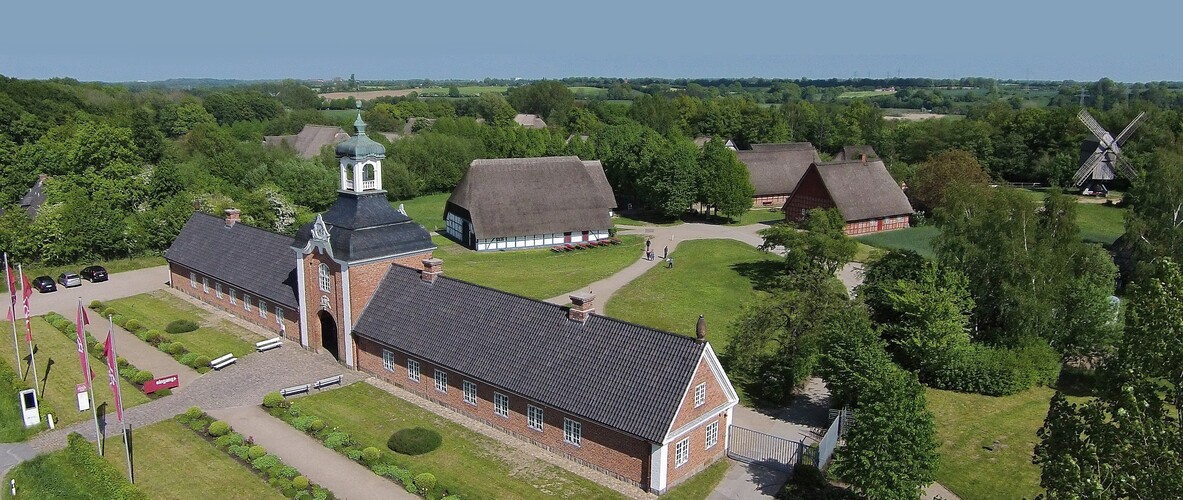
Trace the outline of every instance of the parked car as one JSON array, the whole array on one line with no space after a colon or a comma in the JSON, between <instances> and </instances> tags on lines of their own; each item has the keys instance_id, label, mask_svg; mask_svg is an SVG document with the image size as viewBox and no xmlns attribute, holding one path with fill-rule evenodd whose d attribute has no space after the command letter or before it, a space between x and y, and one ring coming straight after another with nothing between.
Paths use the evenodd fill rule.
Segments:
<instances>
[{"instance_id":1,"label":"parked car","mask_svg":"<svg viewBox=\"0 0 1183 500\"><path fill-rule=\"evenodd\" d=\"M107 271L104 267L95 265L96 266L89 266L81 270L80 274L82 278L87 280L93 283L107 281L109 278Z\"/></svg>"},{"instance_id":2,"label":"parked car","mask_svg":"<svg viewBox=\"0 0 1183 500\"><path fill-rule=\"evenodd\" d=\"M67 288L81 286L81 279L78 274L70 272L64 272L59 275L58 279L58 283Z\"/></svg>"},{"instance_id":3,"label":"parked car","mask_svg":"<svg viewBox=\"0 0 1183 500\"><path fill-rule=\"evenodd\" d=\"M56 292L57 287L53 279L49 276L40 276L32 280L31 284L41 293Z\"/></svg>"}]
</instances>

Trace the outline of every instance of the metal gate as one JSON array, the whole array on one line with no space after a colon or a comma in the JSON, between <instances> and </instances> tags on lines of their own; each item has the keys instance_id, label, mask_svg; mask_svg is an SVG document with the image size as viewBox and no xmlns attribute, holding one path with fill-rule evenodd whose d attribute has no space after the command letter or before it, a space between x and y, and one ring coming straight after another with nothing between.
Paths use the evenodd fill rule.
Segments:
<instances>
[{"instance_id":1,"label":"metal gate","mask_svg":"<svg viewBox=\"0 0 1183 500\"><path fill-rule=\"evenodd\" d=\"M729 429L729 437L727 453L730 458L747 463L754 463L773 468L791 470L797 463L816 463L816 449L809 446L802 441L794 441L763 433L747 428L731 425Z\"/></svg>"}]
</instances>

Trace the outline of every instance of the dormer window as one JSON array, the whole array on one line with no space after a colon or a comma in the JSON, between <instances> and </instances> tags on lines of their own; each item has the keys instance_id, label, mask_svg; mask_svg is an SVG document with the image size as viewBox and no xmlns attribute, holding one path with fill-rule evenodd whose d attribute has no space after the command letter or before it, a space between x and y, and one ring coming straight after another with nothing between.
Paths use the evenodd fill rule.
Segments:
<instances>
[{"instance_id":1,"label":"dormer window","mask_svg":"<svg viewBox=\"0 0 1183 500\"><path fill-rule=\"evenodd\" d=\"M332 276L328 265L323 263L319 267L319 282L320 290L324 292L332 292Z\"/></svg>"}]
</instances>

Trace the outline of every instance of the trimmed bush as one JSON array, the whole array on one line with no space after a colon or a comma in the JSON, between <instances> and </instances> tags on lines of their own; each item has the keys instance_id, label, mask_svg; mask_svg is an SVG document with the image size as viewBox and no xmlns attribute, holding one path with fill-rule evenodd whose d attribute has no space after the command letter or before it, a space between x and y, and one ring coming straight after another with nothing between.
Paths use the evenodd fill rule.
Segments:
<instances>
[{"instance_id":1,"label":"trimmed bush","mask_svg":"<svg viewBox=\"0 0 1183 500\"><path fill-rule=\"evenodd\" d=\"M292 486L297 489L301 490L305 490L309 488L310 483L307 477L300 475L296 475L292 480Z\"/></svg>"},{"instance_id":2,"label":"trimmed bush","mask_svg":"<svg viewBox=\"0 0 1183 500\"><path fill-rule=\"evenodd\" d=\"M164 341L165 337L163 332L159 330L155 329L149 329L144 332L144 340L154 345L158 344Z\"/></svg>"},{"instance_id":3,"label":"trimmed bush","mask_svg":"<svg viewBox=\"0 0 1183 500\"><path fill-rule=\"evenodd\" d=\"M433 430L421 427L403 429L392 434L388 440L387 445L392 451L406 455L419 455L427 453L438 448L442 442L442 438L439 433Z\"/></svg>"},{"instance_id":4,"label":"trimmed bush","mask_svg":"<svg viewBox=\"0 0 1183 500\"><path fill-rule=\"evenodd\" d=\"M202 355L198 355L195 359L191 367L196 368L194 369L209 366L211 359L207 356Z\"/></svg>"},{"instance_id":5,"label":"trimmed bush","mask_svg":"<svg viewBox=\"0 0 1183 500\"><path fill-rule=\"evenodd\" d=\"M325 489L318 486L313 486L312 500L327 500L329 497L329 492Z\"/></svg>"},{"instance_id":6,"label":"trimmed bush","mask_svg":"<svg viewBox=\"0 0 1183 500\"><path fill-rule=\"evenodd\" d=\"M130 364L125 358L116 356L118 357L116 358L117 364L117 368L125 368L129 366L130 366Z\"/></svg>"},{"instance_id":7,"label":"trimmed bush","mask_svg":"<svg viewBox=\"0 0 1183 500\"><path fill-rule=\"evenodd\" d=\"M165 331L172 334L177 334L190 332L198 329L197 323L191 320L175 320L166 325Z\"/></svg>"},{"instance_id":8,"label":"trimmed bush","mask_svg":"<svg viewBox=\"0 0 1183 500\"><path fill-rule=\"evenodd\" d=\"M179 342L174 342L169 345L168 353L174 356L180 356L188 352L187 348L183 344Z\"/></svg>"},{"instance_id":9,"label":"trimmed bush","mask_svg":"<svg viewBox=\"0 0 1183 500\"><path fill-rule=\"evenodd\" d=\"M326 425L324 421L318 418L314 418L310 426L310 430L313 432L318 432L324 429Z\"/></svg>"},{"instance_id":10,"label":"trimmed bush","mask_svg":"<svg viewBox=\"0 0 1183 500\"><path fill-rule=\"evenodd\" d=\"M293 467L286 465L281 465L281 466L273 468L271 472L273 476L286 479L291 480L299 475L299 471Z\"/></svg>"},{"instance_id":11,"label":"trimmed bush","mask_svg":"<svg viewBox=\"0 0 1183 500\"><path fill-rule=\"evenodd\" d=\"M244 461L248 460L249 456L249 446L241 445L231 445L226 449L229 453Z\"/></svg>"},{"instance_id":12,"label":"trimmed bush","mask_svg":"<svg viewBox=\"0 0 1183 500\"><path fill-rule=\"evenodd\" d=\"M125 328L126 323L128 320L126 317L120 314L115 314L111 317L111 321L115 324Z\"/></svg>"},{"instance_id":13,"label":"trimmed bush","mask_svg":"<svg viewBox=\"0 0 1183 500\"><path fill-rule=\"evenodd\" d=\"M103 303L98 300L94 300L90 303L89 308L96 311L104 307Z\"/></svg>"},{"instance_id":14,"label":"trimmed bush","mask_svg":"<svg viewBox=\"0 0 1183 500\"><path fill-rule=\"evenodd\" d=\"M163 352L167 353L171 352L169 350L171 346L171 342L163 342L158 343L156 346L159 350Z\"/></svg>"},{"instance_id":15,"label":"trimmed bush","mask_svg":"<svg viewBox=\"0 0 1183 500\"><path fill-rule=\"evenodd\" d=\"M134 380L135 376L139 371L138 369L130 365L118 369L119 375L124 378L130 380Z\"/></svg>"},{"instance_id":16,"label":"trimmed bush","mask_svg":"<svg viewBox=\"0 0 1183 500\"><path fill-rule=\"evenodd\" d=\"M426 472L415 476L414 480L414 484L420 494L425 496L434 490L437 481L435 476L431 473Z\"/></svg>"},{"instance_id":17,"label":"trimmed bush","mask_svg":"<svg viewBox=\"0 0 1183 500\"><path fill-rule=\"evenodd\" d=\"M142 329L143 325L139 321L135 319L128 319L124 326L127 330L134 333Z\"/></svg>"},{"instance_id":18,"label":"trimmed bush","mask_svg":"<svg viewBox=\"0 0 1183 500\"><path fill-rule=\"evenodd\" d=\"M242 435L236 432L231 432L215 439L215 445L222 448L237 445L242 445L246 439Z\"/></svg>"},{"instance_id":19,"label":"trimmed bush","mask_svg":"<svg viewBox=\"0 0 1183 500\"><path fill-rule=\"evenodd\" d=\"M132 379L132 382L138 385L141 385L156 377L150 372L145 370L139 370Z\"/></svg>"},{"instance_id":20,"label":"trimmed bush","mask_svg":"<svg viewBox=\"0 0 1183 500\"><path fill-rule=\"evenodd\" d=\"M1057 380L1062 363L1059 355L1045 343L1039 342L1012 349L998 348L976 345L928 373L921 373L922 381L935 388L995 396L1012 395L1037 385L1049 385Z\"/></svg>"},{"instance_id":21,"label":"trimmed bush","mask_svg":"<svg viewBox=\"0 0 1183 500\"><path fill-rule=\"evenodd\" d=\"M201 418L205 415L203 411L197 406L194 406L187 409L185 413L182 414L182 420L186 422Z\"/></svg>"},{"instance_id":22,"label":"trimmed bush","mask_svg":"<svg viewBox=\"0 0 1183 500\"><path fill-rule=\"evenodd\" d=\"M285 398L278 392L270 392L264 396L262 403L264 407L269 408L275 408L281 406L283 403Z\"/></svg>"},{"instance_id":23,"label":"trimmed bush","mask_svg":"<svg viewBox=\"0 0 1183 500\"><path fill-rule=\"evenodd\" d=\"M301 416L293 419L291 423L293 427L303 432L307 432L311 427L312 422L317 419L312 416Z\"/></svg>"},{"instance_id":24,"label":"trimmed bush","mask_svg":"<svg viewBox=\"0 0 1183 500\"><path fill-rule=\"evenodd\" d=\"M219 420L214 422L210 424L208 431L209 435L213 437L220 437L225 435L230 432L231 429L228 423Z\"/></svg>"},{"instance_id":25,"label":"trimmed bush","mask_svg":"<svg viewBox=\"0 0 1183 500\"><path fill-rule=\"evenodd\" d=\"M367 463L372 463L376 461L381 457L381 453L379 449L375 447L366 447L362 452L362 460Z\"/></svg>"},{"instance_id":26,"label":"trimmed bush","mask_svg":"<svg viewBox=\"0 0 1183 500\"><path fill-rule=\"evenodd\" d=\"M195 367L194 364L195 361L198 356L196 353L187 353L183 355L177 360L182 364L191 367Z\"/></svg>"},{"instance_id":27,"label":"trimmed bush","mask_svg":"<svg viewBox=\"0 0 1183 500\"><path fill-rule=\"evenodd\" d=\"M101 316L106 317L110 316L114 316L117 312L114 308L110 307L104 307L101 312Z\"/></svg>"},{"instance_id":28,"label":"trimmed bush","mask_svg":"<svg viewBox=\"0 0 1183 500\"><path fill-rule=\"evenodd\" d=\"M266 455L266 451L264 447L257 445L253 445L255 446L250 446L248 453L248 457L252 460L257 459Z\"/></svg>"},{"instance_id":29,"label":"trimmed bush","mask_svg":"<svg viewBox=\"0 0 1183 500\"><path fill-rule=\"evenodd\" d=\"M351 448L345 451L346 457L355 462L360 462L362 458L362 451L355 448Z\"/></svg>"},{"instance_id":30,"label":"trimmed bush","mask_svg":"<svg viewBox=\"0 0 1183 500\"><path fill-rule=\"evenodd\" d=\"M266 454L251 461L251 465L258 470L262 472L268 473L273 469L282 465L281 461L277 456L270 454Z\"/></svg>"},{"instance_id":31,"label":"trimmed bush","mask_svg":"<svg viewBox=\"0 0 1183 500\"><path fill-rule=\"evenodd\" d=\"M349 434L341 431L335 431L328 434L324 440L324 444L331 449L336 450L348 446L351 442Z\"/></svg>"}]
</instances>

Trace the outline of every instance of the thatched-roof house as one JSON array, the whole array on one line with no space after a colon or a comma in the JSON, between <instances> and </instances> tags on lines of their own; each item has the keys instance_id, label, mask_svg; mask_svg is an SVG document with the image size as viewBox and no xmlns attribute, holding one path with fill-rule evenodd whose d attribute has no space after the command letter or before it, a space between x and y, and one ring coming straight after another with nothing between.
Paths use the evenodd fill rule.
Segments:
<instances>
[{"instance_id":1,"label":"thatched-roof house","mask_svg":"<svg viewBox=\"0 0 1183 500\"><path fill-rule=\"evenodd\" d=\"M615 206L614 196L600 161L581 161L577 156L559 157L498 159L479 159L474 161L449 198L445 207L446 234L466 246L478 250L503 250L595 241L609 237L612 210Z\"/></svg>"},{"instance_id":2,"label":"thatched-roof house","mask_svg":"<svg viewBox=\"0 0 1183 500\"><path fill-rule=\"evenodd\" d=\"M286 144L294 149L301 157L312 158L318 155L324 146L339 144L350 137L341 127L308 124L296 135L264 136L264 145L276 147Z\"/></svg>"},{"instance_id":3,"label":"thatched-roof house","mask_svg":"<svg viewBox=\"0 0 1183 500\"><path fill-rule=\"evenodd\" d=\"M544 129L548 126L543 119L537 115L533 114L517 114L514 118L515 123L526 128L540 129Z\"/></svg>"},{"instance_id":4,"label":"thatched-roof house","mask_svg":"<svg viewBox=\"0 0 1183 500\"><path fill-rule=\"evenodd\" d=\"M803 221L808 210L816 208L838 208L846 220L846 233L852 235L909 227L910 216L913 210L902 190L887 170L881 160L867 161L849 161L810 165L784 206L787 221Z\"/></svg>"},{"instance_id":5,"label":"thatched-roof house","mask_svg":"<svg viewBox=\"0 0 1183 500\"><path fill-rule=\"evenodd\" d=\"M799 143L769 144L752 144L750 150L737 150L738 159L748 168L751 182L755 190L754 205L774 207L783 205L810 164L821 161L816 150L809 142Z\"/></svg>"},{"instance_id":6,"label":"thatched-roof house","mask_svg":"<svg viewBox=\"0 0 1183 500\"><path fill-rule=\"evenodd\" d=\"M834 161L851 161L876 160L880 159L871 145L849 145L843 147L843 150L834 156Z\"/></svg>"}]
</instances>

